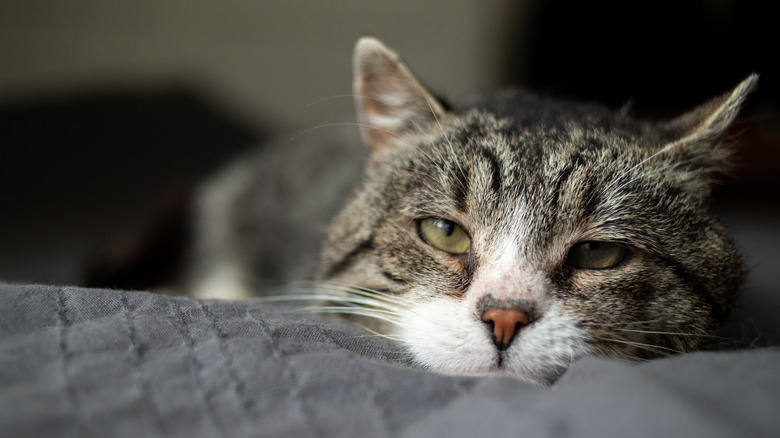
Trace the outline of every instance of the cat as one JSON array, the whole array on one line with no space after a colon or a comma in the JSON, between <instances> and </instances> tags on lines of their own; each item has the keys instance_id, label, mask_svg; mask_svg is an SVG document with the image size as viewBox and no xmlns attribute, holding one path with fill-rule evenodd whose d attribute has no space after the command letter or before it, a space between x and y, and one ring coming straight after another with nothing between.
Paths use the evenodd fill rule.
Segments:
<instances>
[{"instance_id":1,"label":"cat","mask_svg":"<svg viewBox=\"0 0 780 438\"><path fill-rule=\"evenodd\" d=\"M356 43L354 54L354 91L360 136L367 149L362 179L326 230L313 293L298 298L325 300L335 304L321 310L339 313L400 344L418 366L445 373L507 375L543 385L554 383L574 361L589 354L641 360L717 347L719 330L733 305L745 276L742 259L724 230L707 210L716 176L730 166L726 132L758 78L752 74L732 91L664 124L639 121L596 105L556 100L517 90L504 91L451 110L417 80L395 52L376 39L365 36ZM263 246L247 229L260 213L237 214L243 204L251 203L248 187L262 182L250 161L215 179L202 198L204 215L220 216L202 222L202 234L211 234L211 247L220 246L219 263L198 280L201 297L230 283L221 297L246 297L258 273L242 260L240 240ZM338 199L349 191L354 159L360 152L344 147L329 163L351 162L343 169L328 170L317 163L304 172L333 172L338 180ZM310 233L323 223L320 216L301 214L295 223ZM313 197L329 203L315 182ZM284 265L295 262L295 254L280 257Z\"/></svg>"}]
</instances>

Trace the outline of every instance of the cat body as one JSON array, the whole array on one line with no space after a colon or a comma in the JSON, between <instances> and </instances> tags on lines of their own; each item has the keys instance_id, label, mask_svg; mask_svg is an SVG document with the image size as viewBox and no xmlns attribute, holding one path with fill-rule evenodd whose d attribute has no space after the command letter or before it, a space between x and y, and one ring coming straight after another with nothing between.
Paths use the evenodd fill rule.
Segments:
<instances>
[{"instance_id":1,"label":"cat body","mask_svg":"<svg viewBox=\"0 0 780 438\"><path fill-rule=\"evenodd\" d=\"M316 296L340 305L328 310L359 317L362 325L400 343L417 365L450 373L510 375L542 384L553 383L577 358L592 354L638 359L645 359L717 346L718 332L744 279L741 257L707 208L714 176L729 164L723 135L757 79L751 75L733 91L667 123L642 122L598 106L554 100L515 90L480 99L454 110L446 109L418 82L395 53L373 38L362 38L355 49L355 93L362 138L368 149L363 179L328 229L317 274L321 290Z\"/></svg>"}]
</instances>

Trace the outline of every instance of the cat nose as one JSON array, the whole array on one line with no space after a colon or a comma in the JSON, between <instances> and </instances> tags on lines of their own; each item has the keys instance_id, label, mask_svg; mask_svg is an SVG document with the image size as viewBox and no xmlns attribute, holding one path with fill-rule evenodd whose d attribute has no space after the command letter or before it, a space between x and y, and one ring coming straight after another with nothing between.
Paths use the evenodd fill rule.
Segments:
<instances>
[{"instance_id":1,"label":"cat nose","mask_svg":"<svg viewBox=\"0 0 780 438\"><path fill-rule=\"evenodd\" d=\"M524 326L529 324L530 320L527 313L517 309L489 308L482 312L481 318L492 330L493 336L493 340L497 347L502 350L508 348L516 333Z\"/></svg>"}]
</instances>

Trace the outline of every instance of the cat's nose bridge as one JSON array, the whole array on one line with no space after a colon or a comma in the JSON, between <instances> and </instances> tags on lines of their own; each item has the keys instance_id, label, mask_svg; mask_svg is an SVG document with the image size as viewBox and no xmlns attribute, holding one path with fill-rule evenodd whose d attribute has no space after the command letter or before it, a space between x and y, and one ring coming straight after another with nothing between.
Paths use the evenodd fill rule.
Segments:
<instances>
[{"instance_id":1,"label":"cat's nose bridge","mask_svg":"<svg viewBox=\"0 0 780 438\"><path fill-rule=\"evenodd\" d=\"M544 286L535 273L520 269L515 266L491 266L482 268L483 270L474 281L471 286L470 291L473 297L479 301L489 296L498 301L507 302L518 300L536 301L543 298Z\"/></svg>"}]
</instances>

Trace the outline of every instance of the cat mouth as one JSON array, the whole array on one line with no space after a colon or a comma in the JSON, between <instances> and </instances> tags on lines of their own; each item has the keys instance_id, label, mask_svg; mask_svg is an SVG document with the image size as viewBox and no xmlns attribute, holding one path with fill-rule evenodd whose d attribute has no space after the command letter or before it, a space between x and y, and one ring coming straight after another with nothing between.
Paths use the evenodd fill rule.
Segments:
<instances>
[{"instance_id":1,"label":"cat mouth","mask_svg":"<svg viewBox=\"0 0 780 438\"><path fill-rule=\"evenodd\" d=\"M505 373L508 372L505 367L505 364L507 360L508 352L505 348L497 351L494 368L491 368Z\"/></svg>"},{"instance_id":2,"label":"cat mouth","mask_svg":"<svg viewBox=\"0 0 780 438\"><path fill-rule=\"evenodd\" d=\"M510 377L544 386L549 386L556 382L566 371L568 367L554 366L546 366L539 368L532 366L519 369L514 366L510 365L509 355L511 355L507 349L498 351L492 364L488 368L484 374L499 377Z\"/></svg>"}]
</instances>

